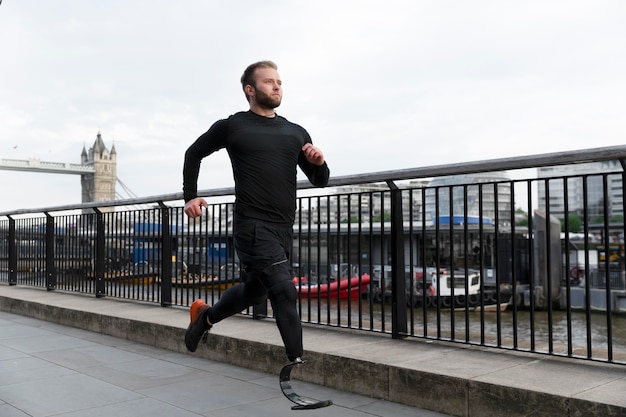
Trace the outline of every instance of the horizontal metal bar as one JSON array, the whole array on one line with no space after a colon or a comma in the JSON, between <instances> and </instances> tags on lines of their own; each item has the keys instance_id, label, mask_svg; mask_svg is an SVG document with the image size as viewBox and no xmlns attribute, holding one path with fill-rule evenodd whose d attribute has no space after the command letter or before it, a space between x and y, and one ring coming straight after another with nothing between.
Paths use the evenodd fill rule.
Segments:
<instances>
[{"instance_id":1,"label":"horizontal metal bar","mask_svg":"<svg viewBox=\"0 0 626 417\"><path fill-rule=\"evenodd\" d=\"M612 146L597 148L566 151L478 161L428 166L408 169L385 171L333 177L329 181L328 187L397 181L453 175L535 168L542 167L626 159L626 146ZM0 212L0 216L28 214L39 212L50 212L105 207L126 206L183 200L183 192L178 193L138 198L48 207L16 210L5 212ZM198 191L198 195L205 197L216 197L234 195L234 187ZM298 181L298 189L303 190L316 188L307 181Z\"/></svg>"}]
</instances>

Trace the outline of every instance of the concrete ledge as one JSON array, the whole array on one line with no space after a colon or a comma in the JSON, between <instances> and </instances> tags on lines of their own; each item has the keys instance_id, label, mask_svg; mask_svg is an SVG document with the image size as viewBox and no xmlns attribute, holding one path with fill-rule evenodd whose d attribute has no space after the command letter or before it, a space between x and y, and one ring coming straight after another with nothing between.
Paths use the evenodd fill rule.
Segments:
<instances>
[{"instance_id":1,"label":"concrete ledge","mask_svg":"<svg viewBox=\"0 0 626 417\"><path fill-rule=\"evenodd\" d=\"M364 333L341 329L305 326L304 335L306 366L294 370L293 378L341 390L461 417L532 416L543 417L626 416L626 366L594 363L418 340L395 340L386 335ZM187 309L173 307L163 308L158 305L4 285L0 285L0 310L113 336L181 353L187 353L183 339L189 319ZM201 344L195 355L276 375L286 360L281 340L273 320L256 321L244 316L235 316L213 327L208 345Z\"/></svg>"}]
</instances>

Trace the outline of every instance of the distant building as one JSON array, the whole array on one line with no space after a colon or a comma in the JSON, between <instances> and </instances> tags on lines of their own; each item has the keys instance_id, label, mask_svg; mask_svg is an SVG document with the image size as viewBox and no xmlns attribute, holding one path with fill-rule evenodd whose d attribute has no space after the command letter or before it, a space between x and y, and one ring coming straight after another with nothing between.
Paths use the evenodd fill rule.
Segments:
<instances>
[{"instance_id":1,"label":"distant building","mask_svg":"<svg viewBox=\"0 0 626 417\"><path fill-rule=\"evenodd\" d=\"M82 165L93 165L95 173L81 174L82 196L82 203L106 201L112 201L116 199L116 193L115 188L117 180L116 165L116 160L117 154L114 144L110 151L105 145L100 132L98 132L97 137L93 145L88 151L83 147L81 158ZM103 208L103 211L113 211L114 207Z\"/></svg>"},{"instance_id":2,"label":"distant building","mask_svg":"<svg viewBox=\"0 0 626 417\"><path fill-rule=\"evenodd\" d=\"M319 202L314 200L315 207L300 207L298 211L303 220L310 221L314 224L332 224L353 222L357 220L366 224L369 220L380 221L386 219L391 214L391 193L389 187L385 184L365 184L361 185L336 187L333 194L326 197L320 197ZM402 198L403 216L405 220L413 219L416 223L422 220L422 196L421 189L427 185L428 181L412 181L398 186L403 189L401 194Z\"/></svg>"},{"instance_id":3,"label":"distant building","mask_svg":"<svg viewBox=\"0 0 626 417\"><path fill-rule=\"evenodd\" d=\"M437 218L445 218L449 221L451 213L453 217L470 217L487 219L500 225L511 225L511 194L510 177L507 172L490 172L486 173L465 174L434 178L429 184L426 193L426 200L425 207L427 220L435 222ZM449 205L452 204L452 213Z\"/></svg>"},{"instance_id":4,"label":"distant building","mask_svg":"<svg viewBox=\"0 0 626 417\"><path fill-rule=\"evenodd\" d=\"M608 213L606 213L609 219L624 215L624 209L622 179L622 167L618 161L605 161L596 163L574 164L537 168L537 177L544 180L538 182L538 208L545 211L547 207L546 200L549 195L549 210L550 214L560 219L565 219L565 193L567 189L567 208L569 214L575 214L581 217L584 215L585 195L585 188L588 218L590 222L605 215L605 203L604 182L606 177L607 194L606 194ZM599 171L605 173L613 170L617 173L613 174L598 174ZM548 189L546 190L546 178L554 178L547 181Z\"/></svg>"},{"instance_id":5,"label":"distant building","mask_svg":"<svg viewBox=\"0 0 626 417\"><path fill-rule=\"evenodd\" d=\"M511 225L511 193L510 178L507 172L493 172L441 177L430 180L413 181L399 185L402 197L403 219L415 223L421 223L423 219L428 224L435 224L437 215L437 202L439 207L438 216L450 222L450 192L452 192L452 216L456 218L466 215L475 219L481 215L486 222L497 222L501 225ZM321 197L312 207L300 207L299 212L304 222L310 220L314 224L359 222L366 223L371 219L378 221L389 219L391 211L391 192L386 184L363 184L365 185L337 187L334 196ZM482 207L479 203L482 195ZM464 209L467 202L467 211Z\"/></svg>"}]
</instances>

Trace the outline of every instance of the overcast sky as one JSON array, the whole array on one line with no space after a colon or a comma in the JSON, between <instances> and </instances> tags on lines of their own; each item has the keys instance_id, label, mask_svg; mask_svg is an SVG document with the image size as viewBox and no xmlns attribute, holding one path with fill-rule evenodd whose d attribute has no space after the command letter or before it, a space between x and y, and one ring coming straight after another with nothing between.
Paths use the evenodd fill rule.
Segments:
<instances>
[{"instance_id":1,"label":"overcast sky","mask_svg":"<svg viewBox=\"0 0 626 417\"><path fill-rule=\"evenodd\" d=\"M344 175L625 144L626 122L626 2L595 0L528 1L482 0L314 1L106 0L3 0L0 6L0 158L78 163L83 146L91 148L99 131L109 149L114 144L118 153L118 176L138 197L181 192L183 155L186 148L216 120L248 108L238 80L247 64L266 58L277 62L284 87L284 98L278 113L306 128L326 156L332 175ZM79 175L40 174L0 170L0 211L71 204L82 201ZM203 161L199 189L232 186L232 174L225 150Z\"/></svg>"}]
</instances>

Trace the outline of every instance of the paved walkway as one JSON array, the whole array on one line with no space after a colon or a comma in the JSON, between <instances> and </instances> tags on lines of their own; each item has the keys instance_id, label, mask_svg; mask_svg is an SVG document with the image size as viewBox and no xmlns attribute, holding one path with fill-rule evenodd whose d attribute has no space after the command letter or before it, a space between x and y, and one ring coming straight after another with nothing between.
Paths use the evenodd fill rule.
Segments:
<instances>
[{"instance_id":1,"label":"paved walkway","mask_svg":"<svg viewBox=\"0 0 626 417\"><path fill-rule=\"evenodd\" d=\"M401 416L438 417L442 414L296 381L292 384L307 395L332 400L335 405L321 410L292 411L290 402L279 391L277 376L149 346L118 338L0 311L0 417L111 417L174 417L215 416L228 417L251 416L338 416L344 417Z\"/></svg>"},{"instance_id":2,"label":"paved walkway","mask_svg":"<svg viewBox=\"0 0 626 417\"><path fill-rule=\"evenodd\" d=\"M183 338L188 321L188 309L174 307L164 308L157 305L16 286L0 285L0 417L153 416L279 416L288 415L317 416L372 416L551 417L626 416L626 366L583 361L411 339L396 340L384 335L308 326L304 330L305 358L310 362L294 371L294 386L307 396L333 400L336 405L320 410L294 411L279 391L277 374L284 361L284 351L274 320L253 320L249 317L235 316L213 327L208 345L202 344L193 355L186 351Z\"/></svg>"}]
</instances>

